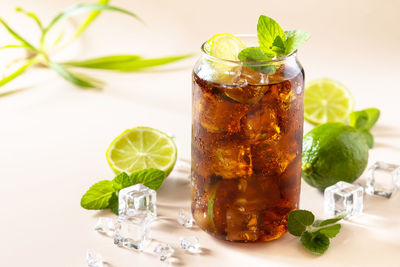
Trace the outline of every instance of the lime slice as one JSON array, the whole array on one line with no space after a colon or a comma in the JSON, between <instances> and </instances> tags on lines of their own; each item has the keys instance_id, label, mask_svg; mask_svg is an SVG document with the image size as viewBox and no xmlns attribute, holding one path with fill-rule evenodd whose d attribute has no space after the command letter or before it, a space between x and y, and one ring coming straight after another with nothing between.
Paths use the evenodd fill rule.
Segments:
<instances>
[{"instance_id":1,"label":"lime slice","mask_svg":"<svg viewBox=\"0 0 400 267\"><path fill-rule=\"evenodd\" d=\"M238 60L238 55L246 46L242 41L233 35L228 33L220 33L215 35L204 44L204 50L213 56L219 58L229 60Z\"/></svg>"},{"instance_id":2,"label":"lime slice","mask_svg":"<svg viewBox=\"0 0 400 267\"><path fill-rule=\"evenodd\" d=\"M115 173L126 172L129 174L142 169L151 168L159 169L165 171L167 176L172 170L176 161L177 155L177 149L175 144L171 137L161 131L147 127L136 127L125 131L112 141L106 153L107 161Z\"/></svg>"},{"instance_id":3,"label":"lime slice","mask_svg":"<svg viewBox=\"0 0 400 267\"><path fill-rule=\"evenodd\" d=\"M354 104L353 98L350 92L343 84L328 78L321 78L310 81L306 84L305 91L305 110L304 115L306 120L314 124L320 124L328 122L341 122L346 121L350 113L352 112Z\"/></svg>"}]
</instances>

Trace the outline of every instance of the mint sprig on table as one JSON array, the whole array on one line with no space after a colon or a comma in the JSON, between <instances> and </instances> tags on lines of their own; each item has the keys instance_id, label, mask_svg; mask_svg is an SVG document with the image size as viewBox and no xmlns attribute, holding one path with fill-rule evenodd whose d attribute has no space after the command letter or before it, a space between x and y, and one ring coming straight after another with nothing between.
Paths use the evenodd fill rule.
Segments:
<instances>
[{"instance_id":1,"label":"mint sprig on table","mask_svg":"<svg viewBox=\"0 0 400 267\"><path fill-rule=\"evenodd\" d=\"M336 223L345 217L344 214L330 219L324 220L315 220L315 217L312 212L305 210L296 210L291 212L290 213L288 219L288 230L291 234L296 236L300 236L300 241L303 246L312 253L320 255L324 253L329 247L330 243L329 239L335 237L339 232L341 228L341 225Z\"/></svg>"},{"instance_id":2,"label":"mint sprig on table","mask_svg":"<svg viewBox=\"0 0 400 267\"><path fill-rule=\"evenodd\" d=\"M78 4L68 8L61 12L52 19L46 27L35 13L26 11L19 7L15 10L27 16L37 25L40 32L40 42L36 45L32 44L23 37L0 17L0 23L16 41L16 43L0 45L0 50L7 49L24 49L27 55L11 62L0 80L0 87L1 87L18 77L31 67L36 66L45 67L53 70L66 80L82 88L101 88L105 83L97 79L70 69L72 67L80 68L99 69L127 72L136 71L173 62L190 56L192 55L180 55L168 57L154 58L144 58L139 55L111 55L90 59L61 62L55 62L52 58L56 53L65 48L78 38L98 16L103 11L112 11L130 16L137 20L142 21L136 14L122 8L114 6L108 4L110 0L100 0L95 4ZM62 31L55 40L48 40L49 32L54 31L55 26L73 16L85 12L90 12L84 21L80 24L72 37L67 40Z\"/></svg>"},{"instance_id":3,"label":"mint sprig on table","mask_svg":"<svg viewBox=\"0 0 400 267\"><path fill-rule=\"evenodd\" d=\"M356 111L352 112L349 116L349 124L355 128L362 134L366 141L369 148L372 148L374 143L374 138L372 134L370 133L370 129L374 126L379 118L380 114L380 110L376 108L370 108L359 111Z\"/></svg>"},{"instance_id":4,"label":"mint sprig on table","mask_svg":"<svg viewBox=\"0 0 400 267\"><path fill-rule=\"evenodd\" d=\"M238 57L240 61L267 61L287 56L294 52L299 46L311 37L308 33L298 30L284 31L278 23L273 19L263 15L260 15L257 26L257 34L259 47L249 47L244 49L239 53ZM273 74L275 71L275 67L271 64L270 66L260 67L249 66L254 69L268 74Z\"/></svg>"},{"instance_id":5,"label":"mint sprig on table","mask_svg":"<svg viewBox=\"0 0 400 267\"><path fill-rule=\"evenodd\" d=\"M118 216L118 195L120 190L127 187L137 184L142 184L153 190L158 190L166 177L165 172L157 169L150 168L135 172L130 175L124 172L120 173L112 180L103 180L98 182L91 186L89 190L81 197L81 206L86 209L91 210L99 210L108 208Z\"/></svg>"}]
</instances>

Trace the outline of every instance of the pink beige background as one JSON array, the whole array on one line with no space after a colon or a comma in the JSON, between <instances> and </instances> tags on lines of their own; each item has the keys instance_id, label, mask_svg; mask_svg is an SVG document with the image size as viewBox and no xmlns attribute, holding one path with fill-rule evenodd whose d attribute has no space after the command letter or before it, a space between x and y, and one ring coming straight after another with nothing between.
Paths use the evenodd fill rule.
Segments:
<instances>
[{"instance_id":1,"label":"pink beige background","mask_svg":"<svg viewBox=\"0 0 400 267\"><path fill-rule=\"evenodd\" d=\"M157 70L131 74L92 72L109 83L102 92L79 90L48 70L33 71L0 91L23 87L28 89L19 93L0 98L0 202L2 206L0 218L0 266L85 266L85 253L87 248L92 248L101 253L111 266L156 266L161 265L155 257L115 247L112 240L92 231L98 216L114 216L109 213L82 210L79 205L80 197L90 185L101 179L112 178L113 174L105 159L105 152L112 139L125 129L143 124L175 134L181 158L190 158L191 69L197 57L193 58ZM145 26L128 17L114 13L104 13L92 26L79 41L61 56L75 59L117 53L136 53L151 56L160 56L181 53L198 53L200 44L217 32L255 33L258 15L263 14L273 17L286 29L298 28L309 32L313 36L299 51L299 58L305 69L307 80L320 77L331 77L347 85L354 95L357 109L373 106L381 109L382 116L373 132L377 143L370 153L370 164L377 160L400 163L400 126L399 106L400 42L399 19L400 1L388 0L341 0L333 1L309 0L285 1L253 0L241 1L113 0L113 4L136 12L145 22ZM189 207L189 185L182 174L174 173L167 180L158 194L159 215L173 218L154 225L154 238L169 243L176 249L175 266L358 266L399 266L398 253L400 249L400 196L389 200L366 195L364 215L344 223L341 233L334 239L328 252L320 257L309 254L294 237L287 235L276 241L263 244L234 244L216 240L197 229L191 230L183 229L174 220L180 207ZM38 32L29 20L12 11L16 5L36 12L48 22L62 8L81 2L72 0L0 1L0 16L4 18L22 34L35 43ZM323 216L322 193L302 183L301 206ZM203 255L190 255L178 249L179 235L197 235L204 249ZM0 69L19 52L0 52ZM13 40L0 28L0 46ZM305 131L312 128L306 123ZM359 182L366 180L364 174Z\"/></svg>"}]
</instances>

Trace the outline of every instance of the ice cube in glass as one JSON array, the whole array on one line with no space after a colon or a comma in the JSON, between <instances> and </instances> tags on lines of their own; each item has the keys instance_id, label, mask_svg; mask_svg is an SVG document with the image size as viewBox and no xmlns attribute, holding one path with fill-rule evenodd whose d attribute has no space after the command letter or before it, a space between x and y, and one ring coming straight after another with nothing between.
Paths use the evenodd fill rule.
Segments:
<instances>
[{"instance_id":1,"label":"ice cube in glass","mask_svg":"<svg viewBox=\"0 0 400 267\"><path fill-rule=\"evenodd\" d=\"M152 217L148 216L144 214L138 214L134 216L119 215L115 228L114 242L117 246L129 248L138 250L142 250L146 246L150 240L150 225Z\"/></svg>"},{"instance_id":2,"label":"ice cube in glass","mask_svg":"<svg viewBox=\"0 0 400 267\"><path fill-rule=\"evenodd\" d=\"M331 216L335 216L343 214L346 214L346 218L357 215L361 213L363 209L363 189L361 186L352 184L345 182L340 181L334 185L326 188L324 192L324 206L325 212Z\"/></svg>"},{"instance_id":3,"label":"ice cube in glass","mask_svg":"<svg viewBox=\"0 0 400 267\"><path fill-rule=\"evenodd\" d=\"M156 191L153 190L147 187L142 184L138 184L122 189L119 193L119 215L132 216L143 214L148 215L154 217L157 215L156 210Z\"/></svg>"},{"instance_id":4,"label":"ice cube in glass","mask_svg":"<svg viewBox=\"0 0 400 267\"><path fill-rule=\"evenodd\" d=\"M368 175L365 190L367 194L374 195L382 196L388 198L394 195L397 191L400 184L400 166L398 165L388 163L380 161L378 161L371 166L368 170Z\"/></svg>"}]
</instances>

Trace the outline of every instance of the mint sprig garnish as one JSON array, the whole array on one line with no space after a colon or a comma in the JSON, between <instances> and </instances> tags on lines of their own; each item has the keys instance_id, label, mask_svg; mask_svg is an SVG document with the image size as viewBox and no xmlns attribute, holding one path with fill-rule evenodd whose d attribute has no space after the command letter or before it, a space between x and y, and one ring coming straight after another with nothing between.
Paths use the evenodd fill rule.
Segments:
<instances>
[{"instance_id":1,"label":"mint sprig garnish","mask_svg":"<svg viewBox=\"0 0 400 267\"><path fill-rule=\"evenodd\" d=\"M290 213L288 219L288 230L291 234L296 236L300 236L300 241L303 246L312 253L320 255L324 253L329 247L330 243L329 239L335 237L339 232L341 228L341 224L335 224L346 216L344 214L330 219L324 220L318 220L314 221L315 217L312 212L305 210L296 210L291 212Z\"/></svg>"},{"instance_id":2,"label":"mint sprig garnish","mask_svg":"<svg viewBox=\"0 0 400 267\"><path fill-rule=\"evenodd\" d=\"M91 186L87 192L81 197L81 206L86 209L91 210L99 210L108 208L118 216L118 195L120 190L127 187L137 184L142 184L154 190L158 190L166 177L165 172L157 169L150 168L135 172L129 175L124 172L117 175L112 181L108 180L103 180Z\"/></svg>"},{"instance_id":3,"label":"mint sprig garnish","mask_svg":"<svg viewBox=\"0 0 400 267\"><path fill-rule=\"evenodd\" d=\"M369 148L372 148L374 143L374 138L372 134L370 133L370 129L374 126L379 118L380 114L380 110L376 108L370 108L359 111L356 111L352 112L349 116L349 124L355 128L359 131L366 141Z\"/></svg>"},{"instance_id":4,"label":"mint sprig garnish","mask_svg":"<svg viewBox=\"0 0 400 267\"><path fill-rule=\"evenodd\" d=\"M244 49L239 53L238 57L240 61L266 61L287 56L294 52L299 46L311 37L308 33L298 30L284 31L278 23L273 19L263 15L260 15L257 26L257 34L259 45L259 47L249 47ZM275 67L271 64L260 69L258 66L257 69L251 65L247 66L255 70L270 74L275 72Z\"/></svg>"}]
</instances>

